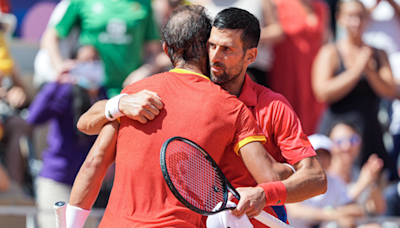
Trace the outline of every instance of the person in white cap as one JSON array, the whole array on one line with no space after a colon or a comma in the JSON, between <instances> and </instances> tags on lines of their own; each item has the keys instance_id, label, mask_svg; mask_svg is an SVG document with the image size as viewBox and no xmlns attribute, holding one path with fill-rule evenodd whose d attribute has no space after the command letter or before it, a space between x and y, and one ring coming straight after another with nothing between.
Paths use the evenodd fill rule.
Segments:
<instances>
[{"instance_id":1,"label":"person in white cap","mask_svg":"<svg viewBox=\"0 0 400 228\"><path fill-rule=\"evenodd\" d=\"M327 191L325 194L314 197L299 203L291 204L286 205L289 217L289 221L292 226L305 228L312 227L326 221L336 221L342 227L350 227L354 221L354 218L363 215L358 205L350 204L353 201L348 197L346 185L342 179L332 174L326 173L328 181L328 186ZM327 136L320 134L315 134L308 137L309 140L317 154L319 160L324 170L328 170L331 162L331 149L334 143Z\"/></svg>"}]
</instances>

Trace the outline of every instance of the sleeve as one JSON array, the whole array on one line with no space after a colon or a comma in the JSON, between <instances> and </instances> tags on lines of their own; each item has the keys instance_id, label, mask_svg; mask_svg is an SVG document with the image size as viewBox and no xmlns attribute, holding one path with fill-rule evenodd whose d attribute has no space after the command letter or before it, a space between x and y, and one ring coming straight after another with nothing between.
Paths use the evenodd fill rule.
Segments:
<instances>
[{"instance_id":1,"label":"sleeve","mask_svg":"<svg viewBox=\"0 0 400 228\"><path fill-rule=\"evenodd\" d=\"M71 103L72 101L71 86L68 84L48 83L36 96L29 108L29 115L27 119L27 123L32 124L41 124L57 116L62 115L70 111Z\"/></svg>"},{"instance_id":2,"label":"sleeve","mask_svg":"<svg viewBox=\"0 0 400 228\"><path fill-rule=\"evenodd\" d=\"M160 30L158 27L154 17L153 11L151 5L149 6L148 21L148 25L146 29L146 41L156 41L160 40Z\"/></svg>"},{"instance_id":3,"label":"sleeve","mask_svg":"<svg viewBox=\"0 0 400 228\"><path fill-rule=\"evenodd\" d=\"M279 97L273 101L269 108L265 107L261 112L263 116L263 124L265 127L268 123L268 118L271 118L271 127L270 131L272 131L274 139L277 145L281 149L282 155L287 161L291 165L295 164L301 160L308 157L317 156L309 141L307 137L304 133L299 119L287 100L283 96L279 95L282 97ZM266 113L270 110L270 114Z\"/></svg>"},{"instance_id":4,"label":"sleeve","mask_svg":"<svg viewBox=\"0 0 400 228\"><path fill-rule=\"evenodd\" d=\"M65 13L61 19L55 27L56 31L60 38L65 38L69 33L72 28L78 23L79 15L79 2L76 0L71 0L65 12Z\"/></svg>"},{"instance_id":5,"label":"sleeve","mask_svg":"<svg viewBox=\"0 0 400 228\"><path fill-rule=\"evenodd\" d=\"M61 20L65 14L70 4L70 0L63 0L59 2L51 14L47 27L53 27L57 25Z\"/></svg>"},{"instance_id":6,"label":"sleeve","mask_svg":"<svg viewBox=\"0 0 400 228\"><path fill-rule=\"evenodd\" d=\"M240 106L239 114L236 121L236 131L235 133L233 142L234 148L235 153L239 155L239 150L245 145L251 142L253 142L257 141L263 143L265 143L267 140L265 136L262 132L258 127L252 114L244 104L242 103Z\"/></svg>"}]
</instances>

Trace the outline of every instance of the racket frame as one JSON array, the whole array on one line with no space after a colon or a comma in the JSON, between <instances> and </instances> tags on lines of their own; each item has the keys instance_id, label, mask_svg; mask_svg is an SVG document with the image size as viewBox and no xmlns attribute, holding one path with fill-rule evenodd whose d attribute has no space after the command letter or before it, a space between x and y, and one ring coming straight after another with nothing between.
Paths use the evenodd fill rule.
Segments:
<instances>
[{"instance_id":1,"label":"racket frame","mask_svg":"<svg viewBox=\"0 0 400 228\"><path fill-rule=\"evenodd\" d=\"M240 195L226 178L215 161L213 159L205 150L195 143L188 139L178 136L171 138L164 142L161 149L160 158L160 162L162 173L167 184L171 191L178 200L185 206L195 212L206 216L214 214L224 210L231 209L235 209L231 207L226 207L228 199L228 190L240 201ZM170 177L165 160L166 158L166 150L168 146L171 142L176 140L184 142L189 144L200 151L207 160L209 161L216 172L221 177L222 185L224 193L223 196L224 200L219 210L211 211L213 212L203 210L196 207L189 203L179 192L175 187Z\"/></svg>"}]
</instances>

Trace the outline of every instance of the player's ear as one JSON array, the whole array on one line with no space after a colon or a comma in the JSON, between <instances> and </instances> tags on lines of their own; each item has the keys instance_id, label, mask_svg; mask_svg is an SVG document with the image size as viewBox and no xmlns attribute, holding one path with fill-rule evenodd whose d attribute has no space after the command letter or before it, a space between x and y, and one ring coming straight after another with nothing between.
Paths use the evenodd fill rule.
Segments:
<instances>
[{"instance_id":1,"label":"player's ear","mask_svg":"<svg viewBox=\"0 0 400 228\"><path fill-rule=\"evenodd\" d=\"M167 47L165 42L163 42L162 47L165 54L169 57L168 52L168 47Z\"/></svg>"},{"instance_id":2,"label":"player's ear","mask_svg":"<svg viewBox=\"0 0 400 228\"><path fill-rule=\"evenodd\" d=\"M257 56L258 52L257 48L251 48L247 50L246 53L245 61L247 65L249 65L254 62Z\"/></svg>"}]
</instances>

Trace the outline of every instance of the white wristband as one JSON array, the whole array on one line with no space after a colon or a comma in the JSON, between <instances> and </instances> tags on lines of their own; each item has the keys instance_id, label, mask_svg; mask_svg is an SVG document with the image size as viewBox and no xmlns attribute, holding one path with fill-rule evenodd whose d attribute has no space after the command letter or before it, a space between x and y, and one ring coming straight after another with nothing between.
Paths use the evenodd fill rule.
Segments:
<instances>
[{"instance_id":1,"label":"white wristband","mask_svg":"<svg viewBox=\"0 0 400 228\"><path fill-rule=\"evenodd\" d=\"M129 94L120 94L108 100L106 104L105 110L105 114L106 118L110 121L113 121L122 116L124 116L119 110L119 100L124 96Z\"/></svg>"},{"instance_id":2,"label":"white wristband","mask_svg":"<svg viewBox=\"0 0 400 228\"><path fill-rule=\"evenodd\" d=\"M83 228L86 221L91 211L92 210L86 210L78 207L72 206L68 204L67 206L66 213L66 222L67 228Z\"/></svg>"},{"instance_id":3,"label":"white wristband","mask_svg":"<svg viewBox=\"0 0 400 228\"><path fill-rule=\"evenodd\" d=\"M285 165L291 168L294 174L295 172L296 174L296 169L295 171L294 167L287 163L282 163Z\"/></svg>"}]
</instances>

